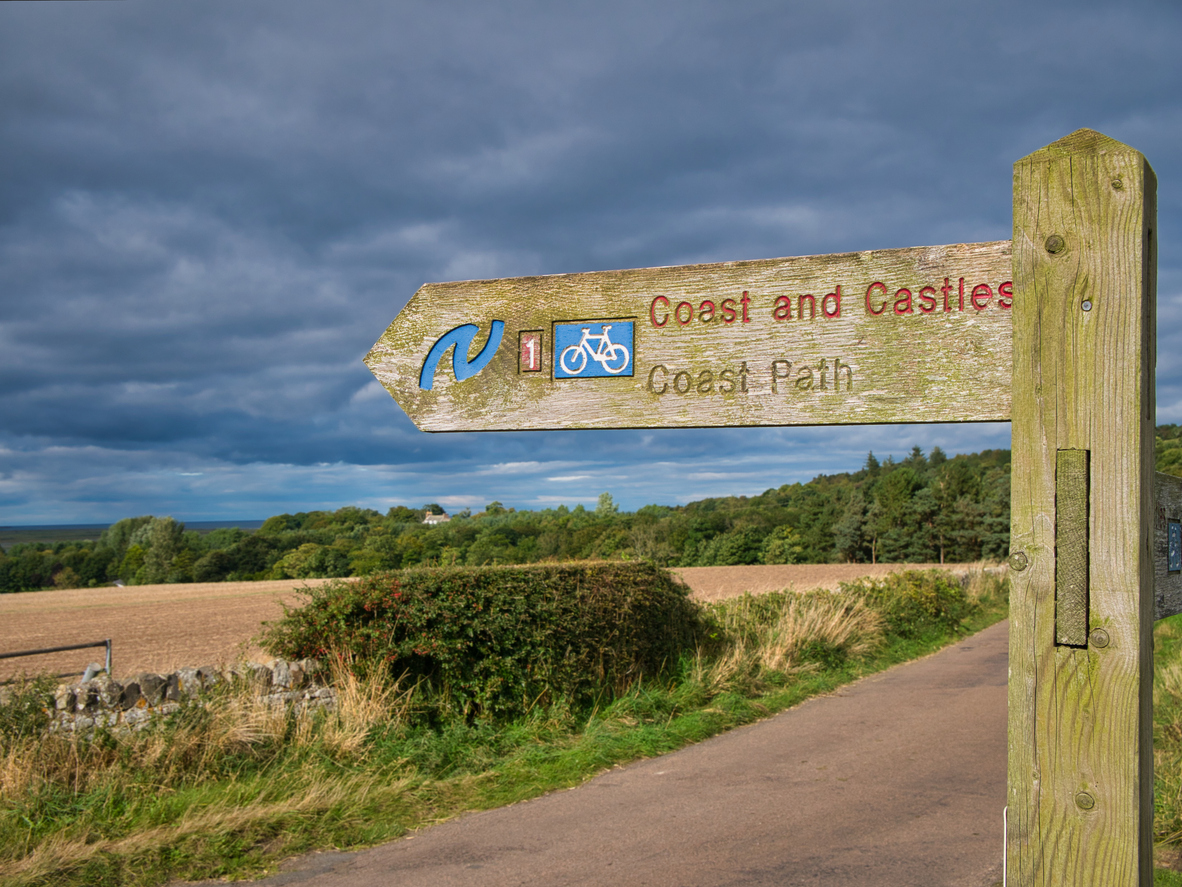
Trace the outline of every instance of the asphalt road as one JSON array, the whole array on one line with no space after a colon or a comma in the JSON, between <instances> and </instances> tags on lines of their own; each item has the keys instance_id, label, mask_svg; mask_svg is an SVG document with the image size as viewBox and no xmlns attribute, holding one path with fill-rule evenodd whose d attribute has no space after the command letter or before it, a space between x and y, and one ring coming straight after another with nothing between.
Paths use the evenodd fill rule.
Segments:
<instances>
[{"instance_id":1,"label":"asphalt road","mask_svg":"<svg viewBox=\"0 0 1182 887\"><path fill-rule=\"evenodd\" d=\"M283 872L257 883L269 887L505 887L509 885L703 887L719 885L925 887L990 887L1001 882L1002 810L1005 802L1007 623L1002 623L924 660L899 666L769 719L671 754L612 770L579 787L502 809L469 815L365 852L313 854L289 862Z\"/></svg>"}]
</instances>

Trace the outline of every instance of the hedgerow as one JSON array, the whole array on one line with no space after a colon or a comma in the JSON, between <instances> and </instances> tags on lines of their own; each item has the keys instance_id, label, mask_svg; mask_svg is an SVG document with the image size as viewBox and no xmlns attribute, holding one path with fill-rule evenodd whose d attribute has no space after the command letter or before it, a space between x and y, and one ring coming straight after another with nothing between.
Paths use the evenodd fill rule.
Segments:
<instances>
[{"instance_id":1,"label":"hedgerow","mask_svg":"<svg viewBox=\"0 0 1182 887\"><path fill-rule=\"evenodd\" d=\"M436 704L471 718L503 719L562 699L577 705L607 693L618 693L641 678L655 675L693 649L704 632L703 612L688 596L688 588L667 571L648 563L601 563L526 566L419 568L329 583L306 593L307 602L264 630L263 645L272 654L289 658L321 657L332 651L349 653L355 662L377 664L422 683Z\"/></svg>"}]
</instances>

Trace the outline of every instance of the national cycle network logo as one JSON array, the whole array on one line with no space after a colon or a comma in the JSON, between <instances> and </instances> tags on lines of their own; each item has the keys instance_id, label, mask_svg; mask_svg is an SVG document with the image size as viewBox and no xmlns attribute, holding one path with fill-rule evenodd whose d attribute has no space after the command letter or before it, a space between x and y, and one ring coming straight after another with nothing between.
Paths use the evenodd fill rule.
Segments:
<instances>
[{"instance_id":1,"label":"national cycle network logo","mask_svg":"<svg viewBox=\"0 0 1182 887\"><path fill-rule=\"evenodd\" d=\"M467 324L456 327L439 338L429 351L420 371L419 386L421 390L433 390L434 377L439 364L451 348L453 373L457 382L472 378L489 364L500 346L505 325L503 320L493 320L488 338L480 352L473 358L469 359L468 354L479 328L473 324Z\"/></svg>"},{"instance_id":2,"label":"national cycle network logo","mask_svg":"<svg viewBox=\"0 0 1182 887\"><path fill-rule=\"evenodd\" d=\"M554 379L578 379L633 375L634 325L632 321L578 321L554 324Z\"/></svg>"}]
</instances>

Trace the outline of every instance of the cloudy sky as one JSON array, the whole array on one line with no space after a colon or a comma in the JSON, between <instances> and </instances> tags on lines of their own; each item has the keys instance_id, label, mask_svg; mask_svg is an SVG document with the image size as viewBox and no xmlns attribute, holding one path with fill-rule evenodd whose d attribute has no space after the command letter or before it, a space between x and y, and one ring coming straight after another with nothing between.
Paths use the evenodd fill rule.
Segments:
<instances>
[{"instance_id":1,"label":"cloudy sky","mask_svg":"<svg viewBox=\"0 0 1182 887\"><path fill-rule=\"evenodd\" d=\"M1182 422L1182 4L1163 2L955 2L940 0L487 2L340 0L129 2L6 2L0 14L0 524L99 523L145 512L191 520L244 519L340 505L481 507L494 498L519 509L592 502L607 489L625 509L763 489L861 466L867 453L903 455L914 445L960 452L1010 445L1006 424L428 435L417 431L361 363L365 353L421 283L1003 239L1010 237L1012 162L1075 129L1089 126L1144 151L1159 175L1159 422Z\"/></svg>"}]
</instances>

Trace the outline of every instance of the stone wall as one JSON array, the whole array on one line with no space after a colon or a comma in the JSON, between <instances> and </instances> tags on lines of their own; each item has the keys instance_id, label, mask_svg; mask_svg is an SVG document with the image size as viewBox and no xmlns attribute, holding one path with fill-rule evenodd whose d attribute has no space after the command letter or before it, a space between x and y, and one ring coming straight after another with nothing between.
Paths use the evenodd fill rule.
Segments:
<instances>
[{"instance_id":1,"label":"stone wall","mask_svg":"<svg viewBox=\"0 0 1182 887\"><path fill-rule=\"evenodd\" d=\"M62 684L55 690L53 702L54 729L72 731L104 727L133 726L144 723L154 715L178 710L184 701L197 698L219 685L231 683L247 686L267 704L333 708L337 702L335 690L323 682L324 670L316 660L277 661L271 665L248 663L223 670L213 666L180 669L168 674L141 673L123 681L117 681L104 674L73 684Z\"/></svg>"}]
</instances>

